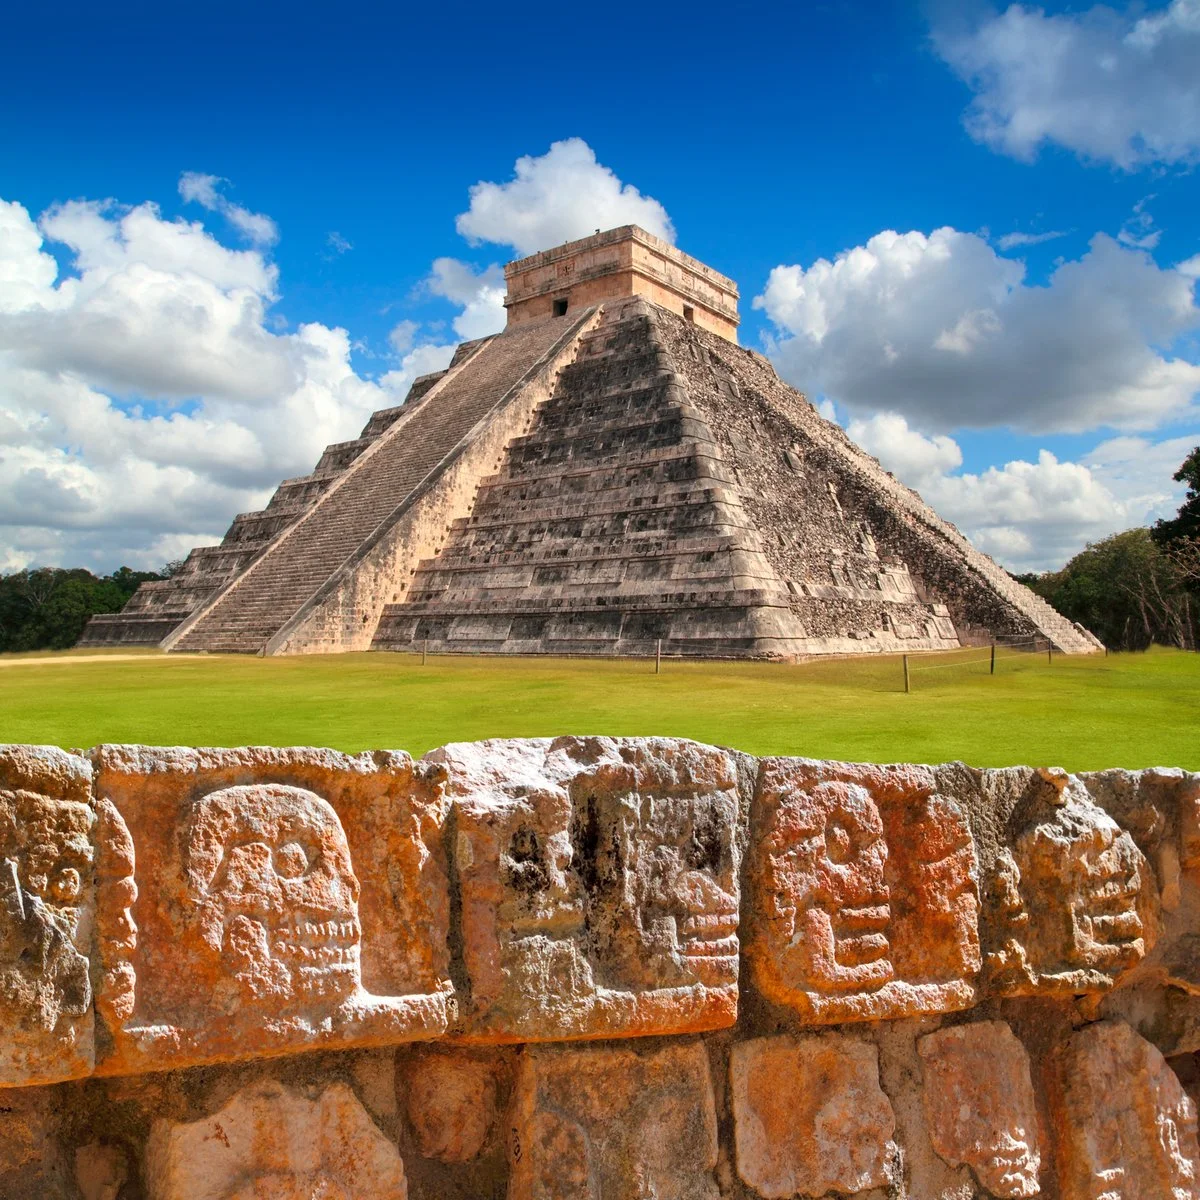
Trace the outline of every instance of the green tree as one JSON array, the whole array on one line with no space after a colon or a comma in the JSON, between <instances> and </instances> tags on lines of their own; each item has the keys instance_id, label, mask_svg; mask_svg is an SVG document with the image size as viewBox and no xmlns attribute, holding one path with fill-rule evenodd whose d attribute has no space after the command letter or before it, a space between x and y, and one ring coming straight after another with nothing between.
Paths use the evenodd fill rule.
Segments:
<instances>
[{"instance_id":1,"label":"green tree","mask_svg":"<svg viewBox=\"0 0 1200 1200\"><path fill-rule=\"evenodd\" d=\"M1195 650L1197 606L1188 591L1186 575L1171 555L1162 551L1148 528L1135 528L1087 546L1060 570L1037 577L1030 585L1064 615L1092 630L1111 650L1144 650L1154 642Z\"/></svg>"},{"instance_id":2,"label":"green tree","mask_svg":"<svg viewBox=\"0 0 1200 1200\"><path fill-rule=\"evenodd\" d=\"M161 579L159 574L122 567L109 576L97 577L83 568L68 569L45 567L22 570L0 578L0 651L20 651L67 648L75 644L93 613L119 612L142 581Z\"/></svg>"},{"instance_id":3,"label":"green tree","mask_svg":"<svg viewBox=\"0 0 1200 1200\"><path fill-rule=\"evenodd\" d=\"M1195 446L1173 477L1175 481L1188 484L1186 494L1175 518L1158 520L1153 528L1153 537L1158 545L1165 548L1184 539L1200 539L1200 446Z\"/></svg>"}]
</instances>

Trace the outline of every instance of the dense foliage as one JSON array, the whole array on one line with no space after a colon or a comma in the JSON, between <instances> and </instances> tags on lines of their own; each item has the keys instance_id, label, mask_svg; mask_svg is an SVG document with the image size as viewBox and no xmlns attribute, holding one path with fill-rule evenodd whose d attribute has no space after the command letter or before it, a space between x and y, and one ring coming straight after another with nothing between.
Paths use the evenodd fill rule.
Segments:
<instances>
[{"instance_id":1,"label":"dense foliage","mask_svg":"<svg viewBox=\"0 0 1200 1200\"><path fill-rule=\"evenodd\" d=\"M135 571L123 566L110 575L99 577L82 568L66 569L44 567L19 571L0 577L0 651L20 651L67 648L75 644L92 613L119 612L142 581L164 578L160 573Z\"/></svg>"},{"instance_id":2,"label":"dense foliage","mask_svg":"<svg viewBox=\"0 0 1200 1200\"><path fill-rule=\"evenodd\" d=\"M1176 548L1181 542L1200 539L1200 446L1196 446L1173 476L1174 480L1188 484L1185 498L1175 518L1157 521L1151 532L1155 542L1164 549Z\"/></svg>"},{"instance_id":3,"label":"dense foliage","mask_svg":"<svg viewBox=\"0 0 1200 1200\"><path fill-rule=\"evenodd\" d=\"M1200 605L1192 591L1186 557L1179 549L1162 549L1147 528L1135 528L1087 546L1059 571L1022 579L1068 618L1084 625L1113 650L1144 650L1153 643L1195 650L1199 633Z\"/></svg>"}]
</instances>

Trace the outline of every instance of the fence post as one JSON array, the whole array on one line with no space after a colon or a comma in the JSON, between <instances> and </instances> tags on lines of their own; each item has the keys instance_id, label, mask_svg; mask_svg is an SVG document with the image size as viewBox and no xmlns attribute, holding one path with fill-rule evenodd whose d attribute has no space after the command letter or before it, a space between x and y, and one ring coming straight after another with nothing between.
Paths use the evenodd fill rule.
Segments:
<instances>
[{"instance_id":1,"label":"fence post","mask_svg":"<svg viewBox=\"0 0 1200 1200\"><path fill-rule=\"evenodd\" d=\"M662 640L661 638L657 640L656 649L656 660L655 673L658 674L661 672L661 656Z\"/></svg>"},{"instance_id":2,"label":"fence post","mask_svg":"<svg viewBox=\"0 0 1200 1200\"><path fill-rule=\"evenodd\" d=\"M905 693L909 693L911 690L909 664L909 659L907 654L903 654L904 688Z\"/></svg>"},{"instance_id":3,"label":"fence post","mask_svg":"<svg viewBox=\"0 0 1200 1200\"><path fill-rule=\"evenodd\" d=\"M422 658L422 665L426 665L427 659L428 638L423 639Z\"/></svg>"},{"instance_id":4,"label":"fence post","mask_svg":"<svg viewBox=\"0 0 1200 1200\"><path fill-rule=\"evenodd\" d=\"M991 645L990 670L990 674L994 676L996 668L996 643L994 639Z\"/></svg>"},{"instance_id":5,"label":"fence post","mask_svg":"<svg viewBox=\"0 0 1200 1200\"><path fill-rule=\"evenodd\" d=\"M1048 646L1047 650L1048 658L1048 665L1052 665L1053 643L1048 640Z\"/></svg>"}]
</instances>

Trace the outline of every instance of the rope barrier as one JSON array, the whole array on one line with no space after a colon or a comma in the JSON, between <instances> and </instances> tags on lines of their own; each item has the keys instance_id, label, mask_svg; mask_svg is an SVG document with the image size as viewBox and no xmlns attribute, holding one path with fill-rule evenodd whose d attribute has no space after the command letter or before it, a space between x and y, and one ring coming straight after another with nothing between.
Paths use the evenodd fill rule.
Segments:
<instances>
[{"instance_id":1,"label":"rope barrier","mask_svg":"<svg viewBox=\"0 0 1200 1200\"><path fill-rule=\"evenodd\" d=\"M990 674L995 675L997 661L1004 659L1027 658L1032 653L1040 653L1044 643L1048 663L1053 663L1054 645L1047 639L1036 637L1017 642L993 643L987 648L978 648L985 651L981 656L968 658L960 657L950 661L945 661L919 666L911 665L910 660L942 656L934 653L903 655L904 692L908 694L912 690L911 675L914 671L921 672L940 669L961 668L985 663L989 665ZM951 651L947 653L962 653Z\"/></svg>"}]
</instances>

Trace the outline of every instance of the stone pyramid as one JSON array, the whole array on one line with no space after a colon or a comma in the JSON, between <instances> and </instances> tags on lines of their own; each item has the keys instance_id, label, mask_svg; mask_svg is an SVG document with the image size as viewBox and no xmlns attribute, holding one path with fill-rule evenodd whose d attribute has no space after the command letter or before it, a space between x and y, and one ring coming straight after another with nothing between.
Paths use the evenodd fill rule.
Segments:
<instances>
[{"instance_id":1,"label":"stone pyramid","mask_svg":"<svg viewBox=\"0 0 1200 1200\"><path fill-rule=\"evenodd\" d=\"M635 226L628 226L548 250L506 267L508 323L502 334L459 346L448 371L417 380L405 405L375 413L358 440L329 447L311 475L283 482L263 512L238 515L220 546L194 550L182 571L168 581L143 585L121 614L92 618L84 644L157 643L167 650L274 654L422 648L440 652L613 655L654 653L760 658L938 649L1038 637L1071 654L1094 652L1100 643L1011 578L777 377L767 359L736 344L738 292L732 281Z\"/></svg>"}]
</instances>

